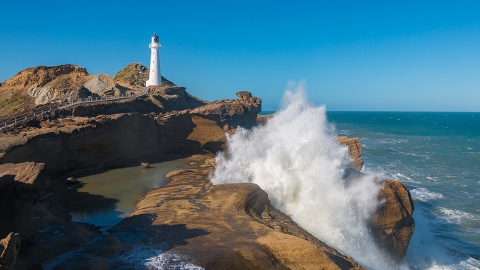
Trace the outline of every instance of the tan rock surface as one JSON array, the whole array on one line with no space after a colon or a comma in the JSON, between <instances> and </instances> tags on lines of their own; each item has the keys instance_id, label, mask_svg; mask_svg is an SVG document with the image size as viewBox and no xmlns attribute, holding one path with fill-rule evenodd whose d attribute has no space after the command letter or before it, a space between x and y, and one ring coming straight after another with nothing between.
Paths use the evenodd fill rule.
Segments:
<instances>
[{"instance_id":1,"label":"tan rock surface","mask_svg":"<svg viewBox=\"0 0 480 270\"><path fill-rule=\"evenodd\" d=\"M202 266L206 269L363 269L350 258L340 254L334 249L326 245L301 228L286 215L276 210L270 205L267 194L255 184L235 184L212 186L207 176L213 171L214 159L207 159L201 168L174 172L167 175L170 182L163 187L150 191L137 205L137 210L113 229L112 233L116 235L136 229L148 235L153 243L162 243L167 246L167 253L179 254L186 260Z\"/></svg>"},{"instance_id":2,"label":"tan rock surface","mask_svg":"<svg viewBox=\"0 0 480 270\"><path fill-rule=\"evenodd\" d=\"M412 215L414 210L414 206L412 198L406 186L399 181L387 180L382 183L384 185L379 194L379 199L382 203L373 215L372 220L373 233L380 245L390 252L394 259L399 263L403 258L408 248L409 243L415 227L415 223Z\"/></svg>"},{"instance_id":3,"label":"tan rock surface","mask_svg":"<svg viewBox=\"0 0 480 270\"><path fill-rule=\"evenodd\" d=\"M349 166L354 169L358 171L361 171L364 162L362 158L361 157L362 153L362 149L359 138L350 138L345 136L341 136L337 138L337 141L341 144L348 146L350 156L351 156L353 160L351 164Z\"/></svg>"},{"instance_id":4,"label":"tan rock surface","mask_svg":"<svg viewBox=\"0 0 480 270\"><path fill-rule=\"evenodd\" d=\"M83 95L87 89L82 85L93 77L87 73L86 69L75 65L61 65L59 66L40 66L24 69L11 78L5 81L0 84L0 120L6 120L15 116L21 115L35 109L36 105L40 105L45 104L55 99L67 99L76 95Z\"/></svg>"}]
</instances>

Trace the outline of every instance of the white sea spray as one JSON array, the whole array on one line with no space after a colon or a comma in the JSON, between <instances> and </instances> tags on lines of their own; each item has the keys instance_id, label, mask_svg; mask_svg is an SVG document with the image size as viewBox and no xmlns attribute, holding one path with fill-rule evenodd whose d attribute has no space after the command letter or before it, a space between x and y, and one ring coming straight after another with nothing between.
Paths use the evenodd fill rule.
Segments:
<instances>
[{"instance_id":1,"label":"white sea spray","mask_svg":"<svg viewBox=\"0 0 480 270\"><path fill-rule=\"evenodd\" d=\"M257 184L267 192L272 203L275 207L291 215L296 222L317 237L358 261L369 269L391 269L390 261L384 253L378 249L371 236L367 223L378 202L377 195L380 188L371 177L366 176L348 183L343 177L346 166L351 160L347 147L338 144L334 127L326 119L325 106L315 106L308 103L303 87L305 83L301 82L294 91L286 91L283 101L285 105L265 125L251 130L240 129L234 134L227 137L228 154L217 154L217 166L211 180L214 184L252 182Z\"/></svg>"}]
</instances>

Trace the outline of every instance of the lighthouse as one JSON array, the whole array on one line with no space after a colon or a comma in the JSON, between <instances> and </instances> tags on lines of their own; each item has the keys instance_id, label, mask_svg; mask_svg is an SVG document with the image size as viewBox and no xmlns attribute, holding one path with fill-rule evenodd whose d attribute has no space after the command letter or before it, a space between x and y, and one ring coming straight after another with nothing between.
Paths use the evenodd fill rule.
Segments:
<instances>
[{"instance_id":1,"label":"lighthouse","mask_svg":"<svg viewBox=\"0 0 480 270\"><path fill-rule=\"evenodd\" d=\"M146 82L146 87L153 86L160 86L162 85L159 59L159 49L161 48L161 44L159 42L159 38L155 33L151 38L151 44L150 42L149 47L151 50L151 56L150 65L149 78Z\"/></svg>"}]
</instances>

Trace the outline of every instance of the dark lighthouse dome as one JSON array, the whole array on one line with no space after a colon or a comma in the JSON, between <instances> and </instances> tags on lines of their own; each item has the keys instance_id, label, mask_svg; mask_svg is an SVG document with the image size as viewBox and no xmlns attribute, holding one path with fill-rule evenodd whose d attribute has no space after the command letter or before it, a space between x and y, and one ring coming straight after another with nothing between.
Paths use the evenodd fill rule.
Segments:
<instances>
[{"instance_id":1,"label":"dark lighthouse dome","mask_svg":"<svg viewBox=\"0 0 480 270\"><path fill-rule=\"evenodd\" d=\"M159 41L159 37L157 36L156 31L152 37L154 41L154 42L158 42Z\"/></svg>"}]
</instances>

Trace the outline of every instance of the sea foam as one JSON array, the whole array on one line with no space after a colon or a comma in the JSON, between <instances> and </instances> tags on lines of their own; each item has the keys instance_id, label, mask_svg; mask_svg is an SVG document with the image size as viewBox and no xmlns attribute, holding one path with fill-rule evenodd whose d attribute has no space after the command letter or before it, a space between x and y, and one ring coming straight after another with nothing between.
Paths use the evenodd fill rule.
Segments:
<instances>
[{"instance_id":1,"label":"sea foam","mask_svg":"<svg viewBox=\"0 0 480 270\"><path fill-rule=\"evenodd\" d=\"M239 128L235 134L227 137L227 154L217 154L217 166L211 180L214 184L252 182L257 184L267 192L272 203L275 207L289 214L297 223L317 237L370 269L393 269L389 259L375 244L371 236L367 223L378 203L377 195L380 188L371 177L364 177L349 184L343 178L346 165L351 161L347 147L337 144L335 129L327 120L325 106L315 106L308 103L303 87L305 83L301 82L298 86L291 84L291 88L296 88L294 92L286 91L283 100L283 108L279 111L263 126L248 130Z\"/></svg>"}]
</instances>

